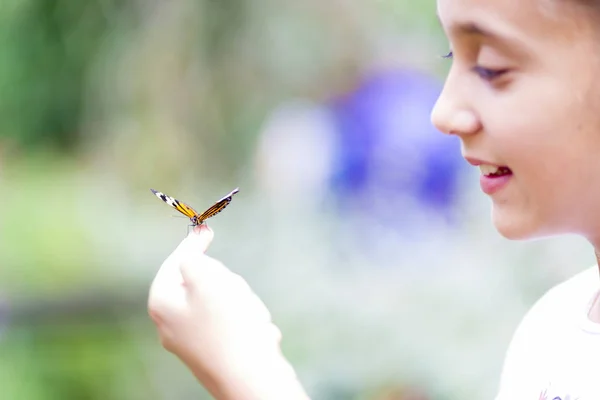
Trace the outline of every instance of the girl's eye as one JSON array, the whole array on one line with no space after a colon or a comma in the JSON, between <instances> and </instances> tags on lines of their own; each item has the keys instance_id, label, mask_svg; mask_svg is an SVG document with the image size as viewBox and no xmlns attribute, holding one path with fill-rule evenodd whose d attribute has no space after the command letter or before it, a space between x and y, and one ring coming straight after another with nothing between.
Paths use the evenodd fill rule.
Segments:
<instances>
[{"instance_id":1,"label":"girl's eye","mask_svg":"<svg viewBox=\"0 0 600 400\"><path fill-rule=\"evenodd\" d=\"M480 78L487 81L491 81L499 77L508 71L507 69L493 69L485 68L481 66L474 66L472 69ZM447 59L453 59L453 51L449 51L446 55L442 55L441 57Z\"/></svg>"},{"instance_id":2,"label":"girl's eye","mask_svg":"<svg viewBox=\"0 0 600 400\"><path fill-rule=\"evenodd\" d=\"M473 71L481 78L485 80L490 81L500 76L506 72L508 71L505 69L490 69L479 66L475 66L474 68L473 66Z\"/></svg>"}]
</instances>

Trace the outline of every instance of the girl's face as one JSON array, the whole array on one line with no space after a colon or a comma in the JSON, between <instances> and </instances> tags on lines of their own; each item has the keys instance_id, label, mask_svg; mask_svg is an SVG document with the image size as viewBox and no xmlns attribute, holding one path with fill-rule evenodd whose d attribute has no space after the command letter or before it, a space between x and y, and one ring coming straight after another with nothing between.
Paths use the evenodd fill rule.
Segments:
<instances>
[{"instance_id":1,"label":"girl's face","mask_svg":"<svg viewBox=\"0 0 600 400\"><path fill-rule=\"evenodd\" d=\"M576 0L437 0L438 14L452 50L452 64L442 93L432 112L432 123L443 132L456 135L461 139L463 156L474 165L482 163L482 188L492 198L494 223L501 234L512 239L537 237L561 233L580 233L600 245L600 17L577 5ZM485 176L494 170L497 176Z\"/></svg>"}]
</instances>

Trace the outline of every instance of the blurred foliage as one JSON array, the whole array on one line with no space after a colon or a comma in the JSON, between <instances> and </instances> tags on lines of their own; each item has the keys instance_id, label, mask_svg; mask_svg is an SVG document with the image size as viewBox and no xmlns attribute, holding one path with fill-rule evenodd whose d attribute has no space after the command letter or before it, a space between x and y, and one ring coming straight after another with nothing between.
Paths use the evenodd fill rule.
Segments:
<instances>
[{"instance_id":1,"label":"blurred foliage","mask_svg":"<svg viewBox=\"0 0 600 400\"><path fill-rule=\"evenodd\" d=\"M104 35L118 26L115 16L133 22L126 2L108 0L79 2L67 0L5 0L0 6L0 47L2 51L0 69L0 83L3 93L0 99L0 130L5 138L26 148L55 147L69 151L77 143L83 103L83 91L88 64L94 58L102 44Z\"/></svg>"},{"instance_id":2,"label":"blurred foliage","mask_svg":"<svg viewBox=\"0 0 600 400\"><path fill-rule=\"evenodd\" d=\"M362 68L377 34L369 23L374 19L391 26L395 23L405 31L427 26L436 19L431 14L432 3L382 1L379 15L376 8L362 20L361 9L370 10L363 4L354 9L343 3L249 1L243 0L160 2L97 0L82 2L70 0L5 0L0 6L0 85L3 89L0 99L0 131L5 143L13 143L26 149L53 147L63 150L74 150L84 137L88 102L93 108L99 85L109 85L109 101L120 104L119 84L129 85L127 75L137 75L152 86L164 79L156 68L165 62L175 68L167 71L174 76L162 84L163 90L176 90L177 79L192 78L197 85L194 91L184 94L190 112L188 126L201 127L221 138L221 154L244 155L253 140L253 135L264 114L278 101L291 96L305 96L323 99L350 88ZM145 72L137 67L135 71L124 70L122 50L134 57L150 57L149 63L157 63ZM141 91L134 105L140 111L151 106L153 93ZM145 39L156 38L148 45L151 56L144 55ZM335 24L328 23L336 13L339 17Z\"/></svg>"},{"instance_id":3,"label":"blurred foliage","mask_svg":"<svg viewBox=\"0 0 600 400\"><path fill-rule=\"evenodd\" d=\"M0 357L0 378L5 398L18 399L149 399L153 398L151 387L145 385L141 366L129 333L116 330L114 325L103 322L91 322L74 324L58 324L46 326L37 326L35 330L27 329L16 329L6 338L5 349ZM19 376L27 376L26 381Z\"/></svg>"}]
</instances>

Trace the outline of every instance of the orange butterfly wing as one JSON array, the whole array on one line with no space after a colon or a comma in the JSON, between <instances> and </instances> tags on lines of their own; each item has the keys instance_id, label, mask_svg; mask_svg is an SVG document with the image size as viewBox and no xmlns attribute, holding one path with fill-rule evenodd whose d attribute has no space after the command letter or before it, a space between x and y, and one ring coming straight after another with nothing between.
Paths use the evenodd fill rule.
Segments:
<instances>
[{"instance_id":1,"label":"orange butterfly wing","mask_svg":"<svg viewBox=\"0 0 600 400\"><path fill-rule=\"evenodd\" d=\"M191 207L181 202L176 199L165 194L161 192L151 189L152 192L160 199L184 215L191 219L192 218L199 214Z\"/></svg>"},{"instance_id":2,"label":"orange butterfly wing","mask_svg":"<svg viewBox=\"0 0 600 400\"><path fill-rule=\"evenodd\" d=\"M239 188L236 188L228 194L218 201L212 206L205 211L200 215L199 215L197 220L199 225L206 220L221 212L225 208L229 205L232 200L233 195L239 192Z\"/></svg>"},{"instance_id":3,"label":"orange butterfly wing","mask_svg":"<svg viewBox=\"0 0 600 400\"><path fill-rule=\"evenodd\" d=\"M193 208L182 202L161 192L151 189L151 190L156 196L175 209L192 220L195 225L200 225L206 220L219 213L231 202L233 195L239 192L239 188L236 188L213 205L201 214L198 214Z\"/></svg>"}]
</instances>

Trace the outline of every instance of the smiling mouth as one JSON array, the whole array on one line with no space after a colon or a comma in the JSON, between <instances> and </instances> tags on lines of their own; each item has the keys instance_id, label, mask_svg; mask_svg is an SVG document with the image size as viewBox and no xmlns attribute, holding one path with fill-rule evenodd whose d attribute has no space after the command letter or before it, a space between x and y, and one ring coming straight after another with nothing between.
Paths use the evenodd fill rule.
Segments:
<instances>
[{"instance_id":1,"label":"smiling mouth","mask_svg":"<svg viewBox=\"0 0 600 400\"><path fill-rule=\"evenodd\" d=\"M479 165L480 171L483 176L492 178L496 177L500 177L508 175L512 175L512 171L508 167L502 166L498 166L483 164Z\"/></svg>"}]
</instances>

